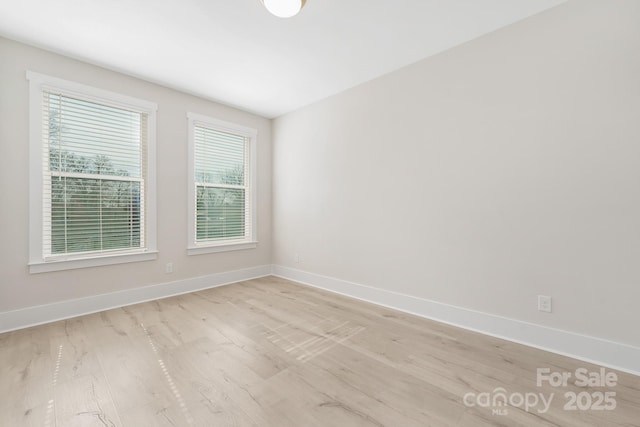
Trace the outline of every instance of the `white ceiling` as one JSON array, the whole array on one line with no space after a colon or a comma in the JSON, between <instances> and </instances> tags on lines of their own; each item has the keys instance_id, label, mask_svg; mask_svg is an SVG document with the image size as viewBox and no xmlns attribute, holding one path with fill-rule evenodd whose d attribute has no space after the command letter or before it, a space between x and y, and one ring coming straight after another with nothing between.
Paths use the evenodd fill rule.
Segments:
<instances>
[{"instance_id":1,"label":"white ceiling","mask_svg":"<svg viewBox=\"0 0 640 427\"><path fill-rule=\"evenodd\" d=\"M306 6L298 16L288 19L272 17L257 0L0 0L0 35L40 47L269 117L275 117L344 90L522 19L559 4L565 0L307 0Z\"/></svg>"}]
</instances>

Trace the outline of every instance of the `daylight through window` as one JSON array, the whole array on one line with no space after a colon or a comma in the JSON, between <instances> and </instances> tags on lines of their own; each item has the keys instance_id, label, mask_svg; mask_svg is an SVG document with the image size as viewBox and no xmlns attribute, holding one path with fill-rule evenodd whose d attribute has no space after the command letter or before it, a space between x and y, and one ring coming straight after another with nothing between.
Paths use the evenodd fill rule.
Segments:
<instances>
[{"instance_id":1,"label":"daylight through window","mask_svg":"<svg viewBox=\"0 0 640 427\"><path fill-rule=\"evenodd\" d=\"M45 257L71 253L100 252L144 247L145 162L146 130L146 114L75 98L58 93L43 91L44 99L45 152L44 201L45 210L44 245Z\"/></svg>"}]
</instances>

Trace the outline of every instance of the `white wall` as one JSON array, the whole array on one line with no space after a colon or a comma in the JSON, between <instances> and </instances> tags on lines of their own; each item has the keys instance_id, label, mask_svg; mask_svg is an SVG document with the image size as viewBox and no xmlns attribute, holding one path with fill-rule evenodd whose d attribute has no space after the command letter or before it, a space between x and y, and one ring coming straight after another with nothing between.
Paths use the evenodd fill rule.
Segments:
<instances>
[{"instance_id":1,"label":"white wall","mask_svg":"<svg viewBox=\"0 0 640 427\"><path fill-rule=\"evenodd\" d=\"M260 117L52 53L0 38L0 187L1 191L0 228L0 313L17 309L174 281L179 281L229 271L270 264L271 240L271 121ZM29 275L27 264L28 260L28 83L25 76L27 69L158 103L157 126L157 162L158 240L159 258L155 261ZM258 249L193 256L186 256L187 232L187 110L258 129ZM173 262L174 274L164 274L164 264Z\"/></svg>"},{"instance_id":2,"label":"white wall","mask_svg":"<svg viewBox=\"0 0 640 427\"><path fill-rule=\"evenodd\" d=\"M633 0L575 0L451 50L277 119L274 123L274 264L280 265L506 317L639 346L640 295L640 2ZM537 312L537 294L553 296L554 314Z\"/></svg>"}]
</instances>

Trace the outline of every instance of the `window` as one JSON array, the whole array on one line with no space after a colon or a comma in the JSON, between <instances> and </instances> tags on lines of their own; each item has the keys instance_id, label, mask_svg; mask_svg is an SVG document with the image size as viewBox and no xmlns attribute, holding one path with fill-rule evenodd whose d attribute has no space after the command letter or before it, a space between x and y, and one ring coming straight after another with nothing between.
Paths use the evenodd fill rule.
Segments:
<instances>
[{"instance_id":1,"label":"window","mask_svg":"<svg viewBox=\"0 0 640 427\"><path fill-rule=\"evenodd\" d=\"M46 76L29 72L31 104L31 183L30 272L41 272L152 259L156 257L155 242L154 157L155 104Z\"/></svg>"},{"instance_id":2,"label":"window","mask_svg":"<svg viewBox=\"0 0 640 427\"><path fill-rule=\"evenodd\" d=\"M257 130L195 114L189 113L189 239L188 254L192 255L202 253L253 248L257 245L256 239L255 190L255 147Z\"/></svg>"}]
</instances>

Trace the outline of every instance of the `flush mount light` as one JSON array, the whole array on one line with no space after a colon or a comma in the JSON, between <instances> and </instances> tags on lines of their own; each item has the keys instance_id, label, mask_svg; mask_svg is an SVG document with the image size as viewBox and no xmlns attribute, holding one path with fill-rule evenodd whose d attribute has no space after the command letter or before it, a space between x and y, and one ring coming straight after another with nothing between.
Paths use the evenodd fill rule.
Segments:
<instances>
[{"instance_id":1,"label":"flush mount light","mask_svg":"<svg viewBox=\"0 0 640 427\"><path fill-rule=\"evenodd\" d=\"M299 13L304 6L307 0L261 0L268 11L277 17L286 18L292 17Z\"/></svg>"}]
</instances>

